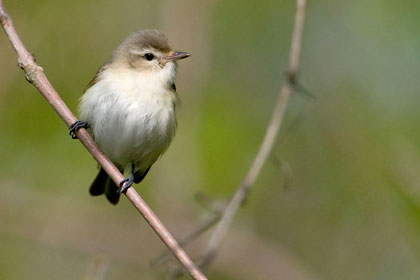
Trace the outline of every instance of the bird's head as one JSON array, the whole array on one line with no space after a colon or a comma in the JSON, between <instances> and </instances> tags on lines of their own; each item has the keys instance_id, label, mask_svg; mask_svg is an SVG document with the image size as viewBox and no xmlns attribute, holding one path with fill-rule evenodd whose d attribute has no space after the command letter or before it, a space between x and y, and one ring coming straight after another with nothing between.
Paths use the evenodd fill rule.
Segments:
<instances>
[{"instance_id":1,"label":"bird's head","mask_svg":"<svg viewBox=\"0 0 420 280\"><path fill-rule=\"evenodd\" d=\"M155 72L169 69L173 69L175 72L177 60L183 59L188 57L191 55L185 52L175 51L171 47L168 39L164 34L157 30L141 30L133 33L127 37L113 53L111 60L111 63L120 64L138 71L145 72Z\"/></svg>"}]
</instances>

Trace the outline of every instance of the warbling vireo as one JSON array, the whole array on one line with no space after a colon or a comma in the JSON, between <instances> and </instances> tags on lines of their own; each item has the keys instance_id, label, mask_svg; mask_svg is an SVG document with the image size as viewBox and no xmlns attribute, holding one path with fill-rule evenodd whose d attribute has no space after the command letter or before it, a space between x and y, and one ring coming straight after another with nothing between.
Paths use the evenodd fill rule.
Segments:
<instances>
[{"instance_id":1,"label":"warbling vireo","mask_svg":"<svg viewBox=\"0 0 420 280\"><path fill-rule=\"evenodd\" d=\"M175 112L178 96L176 92L175 81L177 66L177 60L190 56L190 54L173 50L166 36L157 30L146 30L135 32L128 36L117 48L112 54L110 60L100 68L82 97L79 106L80 120L71 126L70 133L74 136L76 130L82 127L88 128L94 139L102 150L118 168L122 172L126 171L130 175L120 182L119 188L102 168L91 185L89 190L91 195L100 195L104 193L110 202L114 204L118 202L121 192L125 192L133 183L140 183L146 175L153 164L164 152L168 147L174 136L177 124Z\"/></svg>"}]
</instances>

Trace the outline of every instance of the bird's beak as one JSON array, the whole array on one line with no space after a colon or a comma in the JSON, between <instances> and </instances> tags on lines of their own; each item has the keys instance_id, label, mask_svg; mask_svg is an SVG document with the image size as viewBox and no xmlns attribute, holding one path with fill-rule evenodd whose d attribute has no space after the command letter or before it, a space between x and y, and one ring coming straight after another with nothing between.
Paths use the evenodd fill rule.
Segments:
<instances>
[{"instance_id":1,"label":"bird's beak","mask_svg":"<svg viewBox=\"0 0 420 280\"><path fill-rule=\"evenodd\" d=\"M183 52L177 51L172 53L164 58L168 61L174 61L186 58L190 56L190 54L186 52Z\"/></svg>"}]
</instances>

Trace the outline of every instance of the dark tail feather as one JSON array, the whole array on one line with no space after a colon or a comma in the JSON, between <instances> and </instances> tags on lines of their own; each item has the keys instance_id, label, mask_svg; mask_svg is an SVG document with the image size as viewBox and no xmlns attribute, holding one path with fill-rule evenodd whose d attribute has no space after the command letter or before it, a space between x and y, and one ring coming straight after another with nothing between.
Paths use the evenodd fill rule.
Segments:
<instances>
[{"instance_id":1,"label":"dark tail feather","mask_svg":"<svg viewBox=\"0 0 420 280\"><path fill-rule=\"evenodd\" d=\"M105 171L105 170L101 168L99 172L89 189L90 194L93 196L97 196L101 195L105 193L108 200L113 204L117 204L119 200L120 195L119 188L108 175Z\"/></svg>"},{"instance_id":2,"label":"dark tail feather","mask_svg":"<svg viewBox=\"0 0 420 280\"><path fill-rule=\"evenodd\" d=\"M142 181L149 171L150 169L150 167L148 168L144 171L139 170L134 172L134 183L138 184L139 183Z\"/></svg>"},{"instance_id":3,"label":"dark tail feather","mask_svg":"<svg viewBox=\"0 0 420 280\"><path fill-rule=\"evenodd\" d=\"M105 170L101 168L98 174L95 179L92 183L89 189L90 194L93 196L97 196L103 194L105 191L105 185L109 177Z\"/></svg>"},{"instance_id":4,"label":"dark tail feather","mask_svg":"<svg viewBox=\"0 0 420 280\"><path fill-rule=\"evenodd\" d=\"M110 203L115 204L117 204L119 200L120 196L120 189L109 176L108 178L105 186L105 190L106 196Z\"/></svg>"}]
</instances>

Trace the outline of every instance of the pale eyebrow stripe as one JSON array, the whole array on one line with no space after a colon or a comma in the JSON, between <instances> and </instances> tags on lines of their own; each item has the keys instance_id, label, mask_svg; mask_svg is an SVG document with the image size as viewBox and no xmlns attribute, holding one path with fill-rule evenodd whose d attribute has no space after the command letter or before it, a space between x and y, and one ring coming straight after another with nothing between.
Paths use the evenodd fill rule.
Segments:
<instances>
[{"instance_id":1,"label":"pale eyebrow stripe","mask_svg":"<svg viewBox=\"0 0 420 280\"><path fill-rule=\"evenodd\" d=\"M146 53L151 53L155 55L155 51L151 49L145 49L141 51L135 49L131 49L128 51L132 54L137 55L142 55Z\"/></svg>"}]
</instances>

